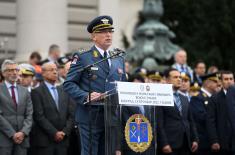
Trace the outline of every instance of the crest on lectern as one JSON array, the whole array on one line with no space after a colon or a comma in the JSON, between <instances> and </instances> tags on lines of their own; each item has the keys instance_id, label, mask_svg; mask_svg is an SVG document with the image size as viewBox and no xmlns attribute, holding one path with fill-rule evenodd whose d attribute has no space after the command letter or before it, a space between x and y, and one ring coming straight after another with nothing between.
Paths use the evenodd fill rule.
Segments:
<instances>
[{"instance_id":1,"label":"crest on lectern","mask_svg":"<svg viewBox=\"0 0 235 155\"><path fill-rule=\"evenodd\" d=\"M131 150L132 150L135 152L139 152L141 153L147 150L150 146L153 138L152 129L151 125L149 121L144 115L140 114L133 114L128 120L125 127L125 139L127 143Z\"/></svg>"}]
</instances>

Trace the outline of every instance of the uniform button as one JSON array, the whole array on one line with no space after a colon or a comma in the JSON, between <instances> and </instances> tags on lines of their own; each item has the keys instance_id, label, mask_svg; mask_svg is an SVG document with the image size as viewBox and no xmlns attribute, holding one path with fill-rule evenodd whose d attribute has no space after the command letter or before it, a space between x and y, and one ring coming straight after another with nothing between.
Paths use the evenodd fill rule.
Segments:
<instances>
[{"instance_id":1,"label":"uniform button","mask_svg":"<svg viewBox=\"0 0 235 155\"><path fill-rule=\"evenodd\" d=\"M106 82L108 82L108 79L106 79Z\"/></svg>"}]
</instances>

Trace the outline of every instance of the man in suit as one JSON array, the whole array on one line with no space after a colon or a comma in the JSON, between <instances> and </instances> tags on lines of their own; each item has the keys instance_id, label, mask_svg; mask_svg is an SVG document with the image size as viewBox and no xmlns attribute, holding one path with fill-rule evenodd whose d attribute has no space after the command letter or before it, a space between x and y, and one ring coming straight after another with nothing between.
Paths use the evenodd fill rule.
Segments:
<instances>
[{"instance_id":1,"label":"man in suit","mask_svg":"<svg viewBox=\"0 0 235 155\"><path fill-rule=\"evenodd\" d=\"M32 126L33 121L32 119L33 109L31 100L30 95L26 88L19 86L16 82L19 75L19 71L17 63L11 60L5 60L1 67L5 81L0 84L0 142L0 155L27 155L27 149L29 146L29 141L28 136Z\"/></svg>"},{"instance_id":2,"label":"man in suit","mask_svg":"<svg viewBox=\"0 0 235 155\"><path fill-rule=\"evenodd\" d=\"M198 60L195 64L195 66L193 74L193 82L197 82L201 87L202 83L201 76L204 76L206 72L206 65L204 61L200 60Z\"/></svg>"},{"instance_id":3,"label":"man in suit","mask_svg":"<svg viewBox=\"0 0 235 155\"><path fill-rule=\"evenodd\" d=\"M84 67L97 62L111 55L110 51L110 47L112 43L112 37L114 28L112 27L113 21L110 16L99 16L92 20L89 24L87 28L88 32L91 33L91 38L95 45L89 50L85 52L81 53L77 53L73 56L73 60L69 71L66 79L64 83L64 88L67 93L77 102L76 115L76 121L79 125L79 129L81 140L81 155L89 155L92 149L92 155L101 155L105 154L104 150L105 144L104 137L105 139L104 126L104 106L101 106L105 103L102 99L105 92L109 92L115 88L114 81L122 81L126 79L124 65L124 60L120 57L109 59L98 64L95 67L91 68L92 75L85 70L83 70ZM89 91L91 92L90 97L91 103L88 103L89 99ZM121 153L118 150L117 153Z\"/></svg>"},{"instance_id":4,"label":"man in suit","mask_svg":"<svg viewBox=\"0 0 235 155\"><path fill-rule=\"evenodd\" d=\"M160 152L161 154L184 155L188 155L192 152L196 152L198 145L198 140L196 128L193 120L191 112L189 108L189 104L188 99L184 96L178 93L178 91L181 85L181 76L179 71L175 69L168 69L165 73L167 83L172 84L174 93L174 107L157 107L158 123L158 141Z\"/></svg>"},{"instance_id":5,"label":"man in suit","mask_svg":"<svg viewBox=\"0 0 235 155\"><path fill-rule=\"evenodd\" d=\"M173 68L177 69L180 73L183 72L189 75L190 75L191 83L193 80L193 72L190 66L187 65L187 54L185 50L183 49L181 49L177 52L176 52L174 56L175 62L172 66L172 68Z\"/></svg>"},{"instance_id":6,"label":"man in suit","mask_svg":"<svg viewBox=\"0 0 235 155\"><path fill-rule=\"evenodd\" d=\"M211 154L210 150L209 139L207 130L206 125L207 111L207 107L209 102L209 98L214 94L216 93L218 86L218 80L216 72L211 74L208 74L201 77L203 82L201 89L197 95L192 97L190 101L190 109L191 109L198 133L199 137L199 146L198 150L196 154L199 155L209 155Z\"/></svg>"},{"instance_id":7,"label":"man in suit","mask_svg":"<svg viewBox=\"0 0 235 155\"><path fill-rule=\"evenodd\" d=\"M223 155L231 155L233 151L235 154L235 138L232 134L232 127L231 122L229 118L228 111L229 111L228 107L226 103L226 97L227 89L232 85L234 85L234 77L232 72L230 71L221 71L220 74L222 86L222 90L219 92L215 94L210 98L207 110L207 128L212 152L218 152L218 154Z\"/></svg>"},{"instance_id":8,"label":"man in suit","mask_svg":"<svg viewBox=\"0 0 235 155\"><path fill-rule=\"evenodd\" d=\"M42 73L44 81L39 87L33 90L31 94L34 111L33 119L34 117L34 123L31 134L31 140L33 155L67 155L67 148L69 145L69 137L71 129L73 125L73 117L72 102L68 95L64 92L62 87L55 87L55 83L58 77L57 67L53 62L47 62L42 67Z\"/></svg>"}]
</instances>

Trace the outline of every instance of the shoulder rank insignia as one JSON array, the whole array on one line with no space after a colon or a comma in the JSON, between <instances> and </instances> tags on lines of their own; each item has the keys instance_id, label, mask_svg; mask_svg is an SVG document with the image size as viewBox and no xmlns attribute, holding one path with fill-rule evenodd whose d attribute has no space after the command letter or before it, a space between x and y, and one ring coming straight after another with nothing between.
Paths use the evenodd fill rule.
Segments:
<instances>
[{"instance_id":1,"label":"shoulder rank insignia","mask_svg":"<svg viewBox=\"0 0 235 155\"><path fill-rule=\"evenodd\" d=\"M98 51L94 50L93 53L93 57L97 58L98 56Z\"/></svg>"},{"instance_id":2,"label":"shoulder rank insignia","mask_svg":"<svg viewBox=\"0 0 235 155\"><path fill-rule=\"evenodd\" d=\"M125 139L127 143L131 150L132 150L135 152L139 152L141 153L147 150L151 144L153 137L152 133L152 129L151 125L148 120L144 115L140 114L133 114L128 120L125 127Z\"/></svg>"}]
</instances>

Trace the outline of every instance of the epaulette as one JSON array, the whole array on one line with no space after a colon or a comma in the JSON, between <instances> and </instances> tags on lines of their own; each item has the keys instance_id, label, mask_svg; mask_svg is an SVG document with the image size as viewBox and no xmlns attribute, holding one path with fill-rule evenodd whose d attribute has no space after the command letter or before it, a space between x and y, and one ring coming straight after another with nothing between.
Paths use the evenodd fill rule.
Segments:
<instances>
[{"instance_id":1,"label":"epaulette","mask_svg":"<svg viewBox=\"0 0 235 155\"><path fill-rule=\"evenodd\" d=\"M84 48L77 50L77 53L79 53L79 55L85 54L86 53L90 51L91 50L83 49Z\"/></svg>"}]
</instances>

